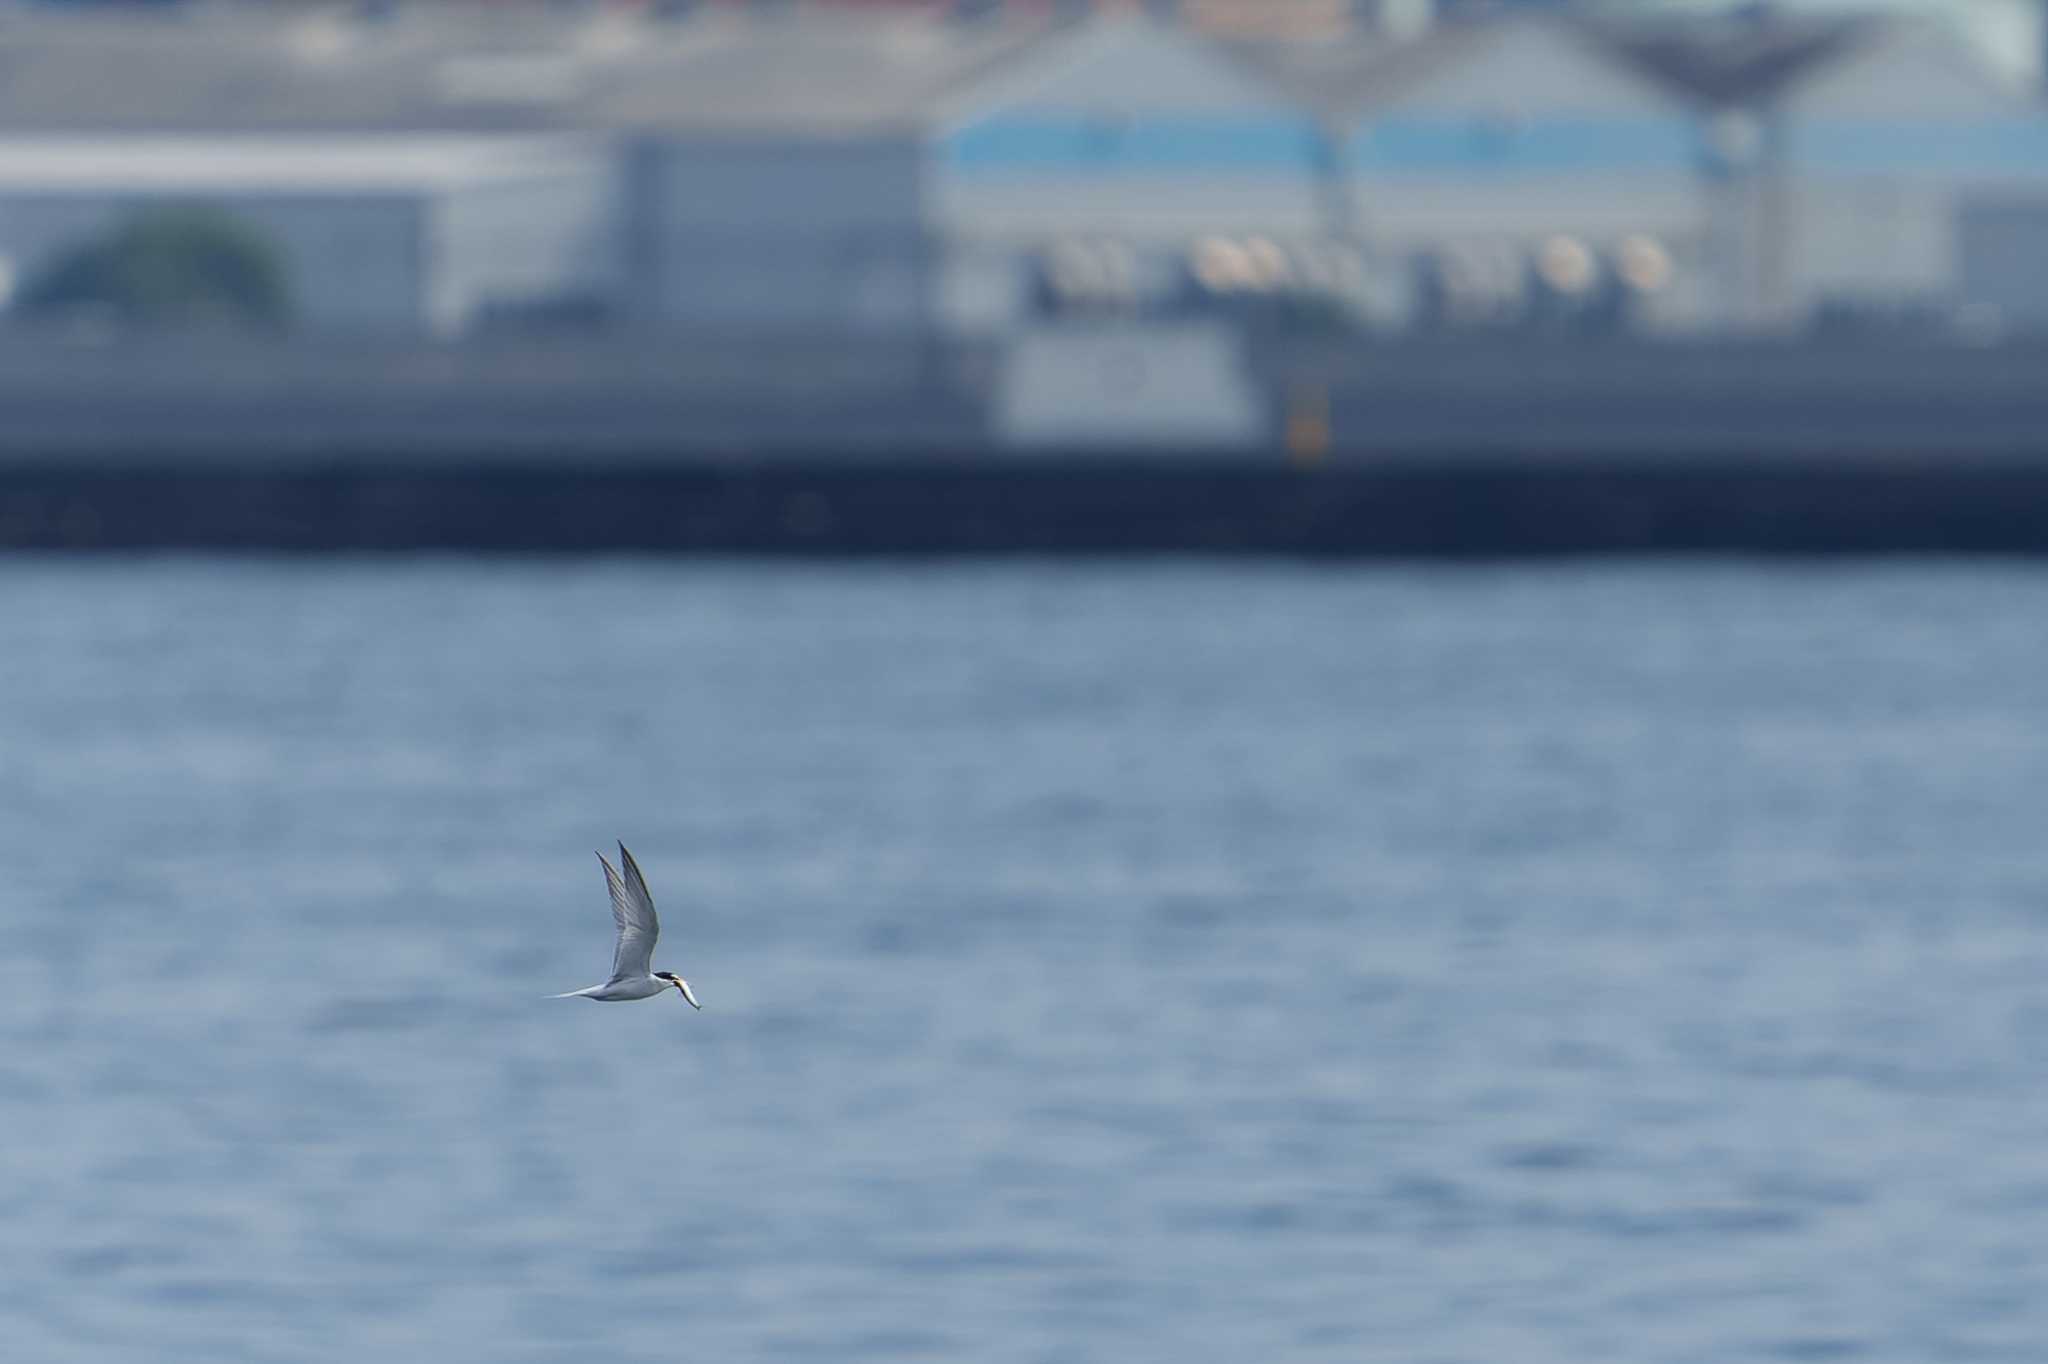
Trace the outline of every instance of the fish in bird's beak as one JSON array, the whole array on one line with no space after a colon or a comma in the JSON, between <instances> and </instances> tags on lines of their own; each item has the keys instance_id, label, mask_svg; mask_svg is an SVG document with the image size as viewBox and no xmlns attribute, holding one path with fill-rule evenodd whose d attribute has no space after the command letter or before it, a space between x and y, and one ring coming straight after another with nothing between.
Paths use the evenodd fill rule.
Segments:
<instances>
[{"instance_id":1,"label":"fish in bird's beak","mask_svg":"<svg viewBox=\"0 0 2048 1364\"><path fill-rule=\"evenodd\" d=\"M678 990L693 1008L701 1009L701 1006L693 995L687 982L679 978L674 978L674 982Z\"/></svg>"}]
</instances>

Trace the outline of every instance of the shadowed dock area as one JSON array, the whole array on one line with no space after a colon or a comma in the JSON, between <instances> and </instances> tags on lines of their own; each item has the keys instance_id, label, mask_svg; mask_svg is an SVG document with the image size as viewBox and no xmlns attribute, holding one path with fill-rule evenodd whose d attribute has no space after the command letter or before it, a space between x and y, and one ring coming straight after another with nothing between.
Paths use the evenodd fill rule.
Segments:
<instances>
[{"instance_id":1,"label":"shadowed dock area","mask_svg":"<svg viewBox=\"0 0 2048 1364\"><path fill-rule=\"evenodd\" d=\"M1001 430L1003 360L988 348L868 345L821 337L793 352L787 337L382 344L135 337L104 345L33 345L18 336L0 346L0 547L31 549L408 550L811 554L1138 553L1454 556L1666 551L2036 553L2048 550L2048 399L2040 346L1556 345L1252 346L1244 362L1269 415L1263 436L1224 446L1017 443ZM1313 441L1300 440L1300 393L1315 395Z\"/></svg>"},{"instance_id":2,"label":"shadowed dock area","mask_svg":"<svg viewBox=\"0 0 2048 1364\"><path fill-rule=\"evenodd\" d=\"M1902 457L1858 464L1812 460L1636 461L1543 458L1386 462L1299 472L1273 463L1150 460L1076 454L1046 461L932 456L909 459L785 456L770 460L403 461L389 458L262 465L227 460L174 466L80 457L0 467L0 545L11 549L748 553L799 555L923 555L1033 553L1235 553L1324 556L1491 556L1661 552L2040 554L2048 551L2048 460Z\"/></svg>"}]
</instances>

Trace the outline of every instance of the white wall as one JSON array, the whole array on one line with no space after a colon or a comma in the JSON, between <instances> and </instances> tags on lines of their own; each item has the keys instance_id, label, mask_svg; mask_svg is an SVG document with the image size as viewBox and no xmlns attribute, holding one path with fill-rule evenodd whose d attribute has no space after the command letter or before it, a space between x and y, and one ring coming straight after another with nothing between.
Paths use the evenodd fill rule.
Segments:
<instances>
[{"instance_id":1,"label":"white wall","mask_svg":"<svg viewBox=\"0 0 2048 1364\"><path fill-rule=\"evenodd\" d=\"M1404 81L1400 62L1392 66L1393 89L1382 95L1369 86L1361 92L1375 115L1454 111L1520 116L1567 114L1580 117L1656 117L1680 111L1675 97L1563 25L1535 18L1499 20L1479 31L1426 37L1421 42L1454 41L1462 46L1439 66Z\"/></svg>"},{"instance_id":2,"label":"white wall","mask_svg":"<svg viewBox=\"0 0 2048 1364\"><path fill-rule=\"evenodd\" d=\"M579 300L615 303L622 285L622 242L616 157L594 147L587 153L536 164L529 169L456 185L433 199L426 268L430 282L427 309L430 324L435 331L457 332L493 305L532 305Z\"/></svg>"},{"instance_id":3,"label":"white wall","mask_svg":"<svg viewBox=\"0 0 2048 1364\"><path fill-rule=\"evenodd\" d=\"M1991 117L2017 112L2024 101L1961 40L1938 25L1897 20L1878 27L1867 40L1814 71L1781 99L1778 111L1787 118L1924 118Z\"/></svg>"},{"instance_id":4,"label":"white wall","mask_svg":"<svg viewBox=\"0 0 2048 1364\"><path fill-rule=\"evenodd\" d=\"M1776 227L1759 231L1757 251L1772 263L1775 312L1796 325L1830 302L1857 305L1952 304L1961 300L1959 217L1969 196L2000 187L2023 188L2048 179L2048 121L1950 33L1930 23L1888 23L1786 93L1773 113L1783 214Z\"/></svg>"},{"instance_id":5,"label":"white wall","mask_svg":"<svg viewBox=\"0 0 2048 1364\"><path fill-rule=\"evenodd\" d=\"M1598 242L1635 234L1651 234L1668 244L1695 245L1706 239L1703 187L1665 176L1645 183L1616 185L1606 177L1556 176L1537 181L1481 183L1450 182L1361 185L1357 190L1357 217L1375 247L1397 252L1446 243L1489 241L1539 242L1550 235L1570 235Z\"/></svg>"},{"instance_id":6,"label":"white wall","mask_svg":"<svg viewBox=\"0 0 2048 1364\"><path fill-rule=\"evenodd\" d=\"M1956 225L1959 301L1992 327L2025 331L2038 335L2048 331L2048 271L2041 267L2048 258L2048 184L2021 193L1994 193L1964 200Z\"/></svg>"},{"instance_id":7,"label":"white wall","mask_svg":"<svg viewBox=\"0 0 2048 1364\"><path fill-rule=\"evenodd\" d=\"M836 326L902 330L925 317L928 265L919 194L920 157L917 142L909 136L860 139L675 137L642 143L628 157L626 196L630 287L643 318L687 325Z\"/></svg>"},{"instance_id":8,"label":"white wall","mask_svg":"<svg viewBox=\"0 0 2048 1364\"><path fill-rule=\"evenodd\" d=\"M1896 305L1945 295L1953 283L1955 197L1947 188L1894 178L1871 178L1844 183L1820 184L1794 182L1787 190L1791 230L1785 245L1785 300L1801 313L1831 299Z\"/></svg>"},{"instance_id":9,"label":"white wall","mask_svg":"<svg viewBox=\"0 0 2048 1364\"><path fill-rule=\"evenodd\" d=\"M1270 422L1262 392L1245 367L1240 344L1228 328L1211 324L1072 324L1027 330L1005 351L991 422L998 440L1015 447L1073 448L1099 444L1159 444L1181 451L1208 448L1243 449L1268 437Z\"/></svg>"}]
</instances>

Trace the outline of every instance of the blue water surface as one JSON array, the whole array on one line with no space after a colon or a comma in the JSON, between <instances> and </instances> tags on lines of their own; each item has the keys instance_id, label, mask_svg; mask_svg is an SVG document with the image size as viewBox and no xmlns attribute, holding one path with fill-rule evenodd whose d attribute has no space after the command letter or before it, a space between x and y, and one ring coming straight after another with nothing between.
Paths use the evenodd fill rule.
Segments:
<instances>
[{"instance_id":1,"label":"blue water surface","mask_svg":"<svg viewBox=\"0 0 2048 1364\"><path fill-rule=\"evenodd\" d=\"M996 1364L1347 1360L1504 1364L2039 1360L2048 1348L2048 570L2011 565L1326 568L1192 564L875 567L612 562L42 560L0 559L0 1357L28 1361L986 1361ZM611 933L593 850L619 836L639 854L665 916L660 963L689 975L706 1009L544 998L603 978Z\"/></svg>"}]
</instances>

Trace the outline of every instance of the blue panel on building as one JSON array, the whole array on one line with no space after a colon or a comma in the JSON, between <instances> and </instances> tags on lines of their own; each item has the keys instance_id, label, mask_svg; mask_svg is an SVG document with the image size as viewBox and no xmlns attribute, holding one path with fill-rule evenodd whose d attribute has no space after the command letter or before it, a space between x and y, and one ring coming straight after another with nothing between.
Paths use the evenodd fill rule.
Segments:
<instances>
[{"instance_id":1,"label":"blue panel on building","mask_svg":"<svg viewBox=\"0 0 2048 1364\"><path fill-rule=\"evenodd\" d=\"M995 118L963 129L941 141L941 156L951 170L968 174L1077 174L1100 173L1311 172L1323 161L1322 139L1312 123L1299 118L1143 118L1123 120L1075 117Z\"/></svg>"}]
</instances>

